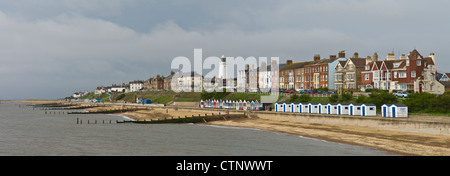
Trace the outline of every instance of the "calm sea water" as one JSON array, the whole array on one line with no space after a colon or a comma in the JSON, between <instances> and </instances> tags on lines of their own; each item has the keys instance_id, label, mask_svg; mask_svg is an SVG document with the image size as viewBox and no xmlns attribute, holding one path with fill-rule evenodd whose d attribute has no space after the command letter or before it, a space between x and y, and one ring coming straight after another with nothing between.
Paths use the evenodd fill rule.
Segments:
<instances>
[{"instance_id":1,"label":"calm sea water","mask_svg":"<svg viewBox=\"0 0 450 176\"><path fill-rule=\"evenodd\" d=\"M230 156L313 156L369 156L391 155L388 153L365 147L347 145L334 143L291 135L252 129L190 124L116 124L115 120L124 120L123 116L107 115L72 115L47 113L42 110L37 110L14 103L2 102L0 106L0 155L25 155L30 156L67 155L73 156L84 155L119 155L170 156L174 155L189 156L207 156L211 155ZM77 117L84 122L82 124L76 124ZM87 119L92 123L97 119L97 124L87 124ZM113 123L109 124L110 119ZM105 120L105 124L101 123Z\"/></svg>"}]
</instances>

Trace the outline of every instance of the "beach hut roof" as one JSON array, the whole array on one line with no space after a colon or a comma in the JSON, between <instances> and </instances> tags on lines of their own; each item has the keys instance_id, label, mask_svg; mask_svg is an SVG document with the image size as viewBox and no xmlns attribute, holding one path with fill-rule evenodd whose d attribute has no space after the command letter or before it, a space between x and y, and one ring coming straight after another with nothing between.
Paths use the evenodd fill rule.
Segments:
<instances>
[{"instance_id":1,"label":"beach hut roof","mask_svg":"<svg viewBox=\"0 0 450 176\"><path fill-rule=\"evenodd\" d=\"M364 104L362 105L369 106L377 106L374 104Z\"/></svg>"}]
</instances>

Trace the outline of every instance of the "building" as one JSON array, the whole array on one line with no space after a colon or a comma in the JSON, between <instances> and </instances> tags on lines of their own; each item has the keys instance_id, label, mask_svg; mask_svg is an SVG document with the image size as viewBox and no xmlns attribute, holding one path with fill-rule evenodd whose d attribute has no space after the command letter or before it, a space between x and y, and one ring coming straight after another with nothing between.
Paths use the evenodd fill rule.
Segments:
<instances>
[{"instance_id":1,"label":"building","mask_svg":"<svg viewBox=\"0 0 450 176\"><path fill-rule=\"evenodd\" d=\"M150 78L151 88L150 90L160 90L164 89L164 77L159 75L159 73L156 77Z\"/></svg>"},{"instance_id":2,"label":"building","mask_svg":"<svg viewBox=\"0 0 450 176\"><path fill-rule=\"evenodd\" d=\"M135 80L130 82L129 83L129 90L130 92L134 92L139 91L144 89L144 81L140 80Z\"/></svg>"},{"instance_id":3,"label":"building","mask_svg":"<svg viewBox=\"0 0 450 176\"><path fill-rule=\"evenodd\" d=\"M203 89L203 76L194 71L188 72L182 72L180 71L172 77L171 87L173 91L197 92L201 92Z\"/></svg>"},{"instance_id":4,"label":"building","mask_svg":"<svg viewBox=\"0 0 450 176\"><path fill-rule=\"evenodd\" d=\"M129 91L129 85L127 85L124 83L120 84L122 85L113 84L111 87L111 92L121 92L125 93Z\"/></svg>"},{"instance_id":5,"label":"building","mask_svg":"<svg viewBox=\"0 0 450 176\"><path fill-rule=\"evenodd\" d=\"M171 71L170 75L164 78L163 89L166 90L172 90L171 84L173 76L175 73L176 72Z\"/></svg>"},{"instance_id":6,"label":"building","mask_svg":"<svg viewBox=\"0 0 450 176\"><path fill-rule=\"evenodd\" d=\"M385 60L379 62L377 53L374 54L374 60L371 60L368 56L364 69L361 73L361 75L359 88L363 90L369 88L385 90L392 92L395 90L400 90L404 91L409 90L413 90L416 92L424 92L422 91L438 94L443 93L445 87L436 79L437 73L435 69L435 60L434 53L431 53L429 57L424 57L415 49L407 55L403 54L397 59L394 53L388 53Z\"/></svg>"},{"instance_id":7,"label":"building","mask_svg":"<svg viewBox=\"0 0 450 176\"><path fill-rule=\"evenodd\" d=\"M355 90L359 88L361 84L361 77L362 73L366 67L367 58L359 58L359 56L357 52L355 52L352 58L347 59L344 64L343 60L336 64L335 68L335 84L336 90L340 93L341 93L345 90L351 90L349 91Z\"/></svg>"}]
</instances>

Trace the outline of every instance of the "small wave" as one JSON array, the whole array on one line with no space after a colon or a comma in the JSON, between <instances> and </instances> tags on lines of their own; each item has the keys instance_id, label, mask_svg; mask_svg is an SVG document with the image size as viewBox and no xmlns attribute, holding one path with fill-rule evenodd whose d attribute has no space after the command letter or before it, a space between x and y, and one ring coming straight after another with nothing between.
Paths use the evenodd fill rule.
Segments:
<instances>
[{"instance_id":1,"label":"small wave","mask_svg":"<svg viewBox=\"0 0 450 176\"><path fill-rule=\"evenodd\" d=\"M124 115L120 114L107 114L113 116L118 116L123 118L127 120L136 121L136 120Z\"/></svg>"}]
</instances>

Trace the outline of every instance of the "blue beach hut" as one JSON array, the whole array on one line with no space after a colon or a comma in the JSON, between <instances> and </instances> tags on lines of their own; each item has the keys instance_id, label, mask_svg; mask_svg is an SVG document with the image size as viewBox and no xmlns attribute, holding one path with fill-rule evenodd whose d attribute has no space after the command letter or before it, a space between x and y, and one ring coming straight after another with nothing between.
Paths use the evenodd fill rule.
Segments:
<instances>
[{"instance_id":1,"label":"blue beach hut","mask_svg":"<svg viewBox=\"0 0 450 176\"><path fill-rule=\"evenodd\" d=\"M389 107L390 113L389 112L390 116L391 117L397 118L402 117L408 117L408 107L405 105L401 104L397 105L393 104Z\"/></svg>"},{"instance_id":2,"label":"blue beach hut","mask_svg":"<svg viewBox=\"0 0 450 176\"><path fill-rule=\"evenodd\" d=\"M374 104L362 104L361 107L361 116L376 116L376 105Z\"/></svg>"},{"instance_id":3,"label":"blue beach hut","mask_svg":"<svg viewBox=\"0 0 450 176\"><path fill-rule=\"evenodd\" d=\"M381 109L382 117L390 117L390 113L389 109L391 105L389 104L385 104L381 106Z\"/></svg>"},{"instance_id":4,"label":"blue beach hut","mask_svg":"<svg viewBox=\"0 0 450 176\"><path fill-rule=\"evenodd\" d=\"M328 103L327 106L328 107L327 110L327 114L337 114L337 104L332 103L334 104Z\"/></svg>"}]
</instances>

